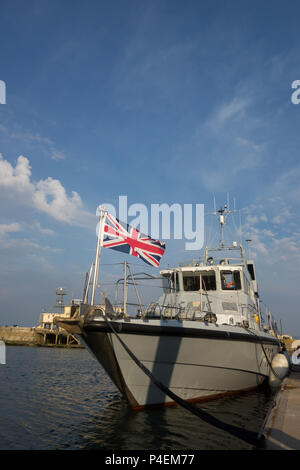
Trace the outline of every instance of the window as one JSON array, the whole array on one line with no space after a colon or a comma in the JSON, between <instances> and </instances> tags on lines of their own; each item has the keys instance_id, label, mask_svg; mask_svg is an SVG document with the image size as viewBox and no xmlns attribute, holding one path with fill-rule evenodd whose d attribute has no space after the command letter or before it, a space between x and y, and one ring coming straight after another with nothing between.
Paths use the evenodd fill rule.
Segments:
<instances>
[{"instance_id":1,"label":"window","mask_svg":"<svg viewBox=\"0 0 300 470\"><path fill-rule=\"evenodd\" d=\"M183 273L183 283L184 291L200 291L200 273L202 277L202 289L205 291L212 290L216 290L216 280L214 271L202 271L204 272L190 273Z\"/></svg>"},{"instance_id":2,"label":"window","mask_svg":"<svg viewBox=\"0 0 300 470\"><path fill-rule=\"evenodd\" d=\"M200 276L188 275L184 274L183 277L183 283L184 291L196 291L200 290Z\"/></svg>"},{"instance_id":3,"label":"window","mask_svg":"<svg viewBox=\"0 0 300 470\"><path fill-rule=\"evenodd\" d=\"M254 268L253 264L247 264L247 267L251 277L251 280L255 280L255 277Z\"/></svg>"},{"instance_id":4,"label":"window","mask_svg":"<svg viewBox=\"0 0 300 470\"><path fill-rule=\"evenodd\" d=\"M172 273L170 274L164 274L163 277L163 291L166 293L178 292L179 290L178 274L176 273Z\"/></svg>"},{"instance_id":5,"label":"window","mask_svg":"<svg viewBox=\"0 0 300 470\"><path fill-rule=\"evenodd\" d=\"M240 273L237 269L236 271L221 271L221 285L223 290L240 290L241 288Z\"/></svg>"}]
</instances>

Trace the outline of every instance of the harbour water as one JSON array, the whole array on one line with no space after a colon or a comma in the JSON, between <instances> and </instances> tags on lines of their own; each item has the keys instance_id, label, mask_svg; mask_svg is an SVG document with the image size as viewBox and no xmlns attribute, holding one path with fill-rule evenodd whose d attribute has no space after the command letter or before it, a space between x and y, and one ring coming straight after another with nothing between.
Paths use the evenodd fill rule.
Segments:
<instances>
[{"instance_id":1,"label":"harbour water","mask_svg":"<svg viewBox=\"0 0 300 470\"><path fill-rule=\"evenodd\" d=\"M182 450L245 450L252 449L250 445L230 435L203 422L198 418L179 407L156 409L135 412L130 409L97 361L84 349L63 349L35 347L6 346L6 365L0 364L0 450L7 450L81 450L85 449L112 450L159 450L163 451ZM221 420L249 430L258 432L264 420L271 403L272 395L268 389L260 389L254 392L208 402L199 406Z\"/></svg>"}]
</instances>

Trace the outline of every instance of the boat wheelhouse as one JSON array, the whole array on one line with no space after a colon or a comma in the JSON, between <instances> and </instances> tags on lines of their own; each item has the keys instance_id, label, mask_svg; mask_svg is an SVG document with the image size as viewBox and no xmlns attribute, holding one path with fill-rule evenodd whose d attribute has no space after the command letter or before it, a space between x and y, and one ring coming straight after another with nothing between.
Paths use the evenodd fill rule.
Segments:
<instances>
[{"instance_id":1,"label":"boat wheelhouse","mask_svg":"<svg viewBox=\"0 0 300 470\"><path fill-rule=\"evenodd\" d=\"M214 258L208 255L211 251L206 250L204 260L193 260L188 263L183 263L175 268L161 270L162 284L162 293L157 302L149 305L146 311L148 317L158 317L177 318L195 320L203 320L214 314L216 323L251 327L255 328L257 324L262 325L262 321L260 313L259 299L254 262L245 259L243 247L235 244L231 247L223 247L221 251L226 254L226 250L240 256L236 257L228 257Z\"/></svg>"}]
</instances>

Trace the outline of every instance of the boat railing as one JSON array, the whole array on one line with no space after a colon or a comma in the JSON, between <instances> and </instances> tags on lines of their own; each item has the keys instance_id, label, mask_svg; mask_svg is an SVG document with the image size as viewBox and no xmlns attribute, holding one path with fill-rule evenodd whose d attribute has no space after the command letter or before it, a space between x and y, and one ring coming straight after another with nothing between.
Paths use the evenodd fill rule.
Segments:
<instances>
[{"instance_id":1,"label":"boat railing","mask_svg":"<svg viewBox=\"0 0 300 470\"><path fill-rule=\"evenodd\" d=\"M262 319L256 307L252 304L248 303L249 304L241 304L241 308L242 316L247 319L252 327L257 328L259 325L262 329L263 328L262 321Z\"/></svg>"},{"instance_id":2,"label":"boat railing","mask_svg":"<svg viewBox=\"0 0 300 470\"><path fill-rule=\"evenodd\" d=\"M183 320L205 320L205 315L213 313L209 310L205 310L200 308L200 306L196 306L192 305L192 302L186 306L178 305L166 304L168 305L162 305L156 302L149 304L145 310L145 316L148 318L178 319Z\"/></svg>"}]
</instances>

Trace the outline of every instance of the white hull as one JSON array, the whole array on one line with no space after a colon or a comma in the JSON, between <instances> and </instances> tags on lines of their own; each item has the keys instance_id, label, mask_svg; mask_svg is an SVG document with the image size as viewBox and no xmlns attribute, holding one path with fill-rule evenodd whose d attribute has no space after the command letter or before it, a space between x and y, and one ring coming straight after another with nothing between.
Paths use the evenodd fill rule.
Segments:
<instances>
[{"instance_id":1,"label":"white hull","mask_svg":"<svg viewBox=\"0 0 300 470\"><path fill-rule=\"evenodd\" d=\"M141 320L133 320L129 323L123 320L112 322L120 337L137 358L151 371L153 375L174 393L185 400L194 401L214 398L255 388L260 385L269 374L270 362L279 349L275 338L268 334L260 332L249 332L243 328L186 321L179 322L175 320L168 321L150 320L146 323ZM104 321L89 324L85 331L84 337L87 344L121 391L134 408L158 404L172 404L172 399L158 389L132 359Z\"/></svg>"}]
</instances>

